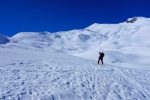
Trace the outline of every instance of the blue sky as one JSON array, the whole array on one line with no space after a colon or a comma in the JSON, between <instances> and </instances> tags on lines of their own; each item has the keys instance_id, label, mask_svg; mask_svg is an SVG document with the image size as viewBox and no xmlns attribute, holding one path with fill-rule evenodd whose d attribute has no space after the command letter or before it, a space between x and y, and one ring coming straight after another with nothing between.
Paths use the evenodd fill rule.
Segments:
<instances>
[{"instance_id":1,"label":"blue sky","mask_svg":"<svg viewBox=\"0 0 150 100\"><path fill-rule=\"evenodd\" d=\"M123 22L128 18L134 17L137 16L141 16L150 18L150 1L148 0L0 0L0 33L5 35L8 36L12 36L17 33L20 32L40 32L47 31L51 32L66 31L74 29L82 29L94 23L118 23Z\"/></svg>"}]
</instances>

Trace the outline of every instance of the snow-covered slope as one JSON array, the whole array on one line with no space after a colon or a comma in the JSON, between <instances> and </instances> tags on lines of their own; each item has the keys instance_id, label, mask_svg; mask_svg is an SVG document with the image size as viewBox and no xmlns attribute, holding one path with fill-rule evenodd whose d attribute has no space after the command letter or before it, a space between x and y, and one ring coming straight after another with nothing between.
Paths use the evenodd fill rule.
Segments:
<instances>
[{"instance_id":1,"label":"snow-covered slope","mask_svg":"<svg viewBox=\"0 0 150 100\"><path fill-rule=\"evenodd\" d=\"M5 44L9 42L9 39L5 36L1 34L0 35L0 44Z\"/></svg>"},{"instance_id":2,"label":"snow-covered slope","mask_svg":"<svg viewBox=\"0 0 150 100\"><path fill-rule=\"evenodd\" d=\"M35 32L21 32L10 38L11 42L4 47L14 48L18 47L24 49L38 50L49 51L65 52L66 53L77 56L94 60L97 60L99 50L100 51L102 51L106 53L105 62L108 63L116 62L129 63L148 63L149 65L150 61L148 60L147 60L150 56L148 53L150 50L150 38L149 40L150 34L150 18L138 17L134 18L130 18L126 21L122 23L116 24L100 24L96 23L84 29L80 30L75 30L60 32L53 33L45 32L41 33ZM120 54L119 56L116 54ZM147 59L142 59L145 58Z\"/></svg>"},{"instance_id":3,"label":"snow-covered slope","mask_svg":"<svg viewBox=\"0 0 150 100\"><path fill-rule=\"evenodd\" d=\"M149 78L150 73L148 69L142 69L132 68L128 66L130 68L119 67L113 66L106 64L103 66L100 65L98 66L96 61L88 60L76 57L61 53L36 51L17 49L12 49L12 50L4 48L0 50L0 64L1 62L0 69L0 100L131 100L135 99L142 100L150 100L150 76Z\"/></svg>"},{"instance_id":4,"label":"snow-covered slope","mask_svg":"<svg viewBox=\"0 0 150 100\"><path fill-rule=\"evenodd\" d=\"M126 23L126 22L118 24L94 24L86 28L87 29L99 32L100 33L109 37L108 41L106 41L105 40L104 45L108 44L113 46L117 48L119 47L130 46L150 46L150 39L148 38L150 35L149 30L150 32L150 27L149 29L150 23L150 19L148 18L139 17L134 23ZM109 46L108 48L110 48Z\"/></svg>"},{"instance_id":5,"label":"snow-covered slope","mask_svg":"<svg viewBox=\"0 0 150 100\"><path fill-rule=\"evenodd\" d=\"M74 30L54 33L44 32L21 32L8 39L4 35L0 36L0 41L2 41L0 45L0 100L150 100L150 56L149 52L150 50L150 27L150 19L142 17L138 17L134 18L130 18L125 22L117 24L100 24L96 23L84 29L80 30ZM104 61L104 65L97 65L98 54L102 50L105 54Z\"/></svg>"}]
</instances>

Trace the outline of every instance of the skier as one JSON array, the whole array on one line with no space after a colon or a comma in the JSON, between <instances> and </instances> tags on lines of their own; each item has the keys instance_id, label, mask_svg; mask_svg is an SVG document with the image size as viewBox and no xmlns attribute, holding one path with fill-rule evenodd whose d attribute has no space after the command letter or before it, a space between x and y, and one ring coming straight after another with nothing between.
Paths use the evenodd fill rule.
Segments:
<instances>
[{"instance_id":1,"label":"skier","mask_svg":"<svg viewBox=\"0 0 150 100\"><path fill-rule=\"evenodd\" d=\"M103 58L105 54L103 52L99 52L99 56L98 59L99 57L98 61L98 65L100 61L101 60L103 66Z\"/></svg>"}]
</instances>

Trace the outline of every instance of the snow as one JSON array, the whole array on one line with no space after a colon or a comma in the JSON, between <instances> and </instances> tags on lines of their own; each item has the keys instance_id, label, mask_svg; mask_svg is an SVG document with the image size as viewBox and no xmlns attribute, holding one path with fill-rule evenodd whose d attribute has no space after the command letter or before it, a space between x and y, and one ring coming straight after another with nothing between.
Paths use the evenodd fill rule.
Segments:
<instances>
[{"instance_id":1,"label":"snow","mask_svg":"<svg viewBox=\"0 0 150 100\"><path fill-rule=\"evenodd\" d=\"M84 29L80 30L74 30L54 33L44 32L21 32L8 39L6 36L2 35L0 38L3 43L6 39L10 40L2 44L0 44L0 85L0 100L135 100L150 100L150 56L149 52L150 50L150 42L149 38L150 26L150 18L138 17L134 23L127 23L125 22L117 24L100 24L96 23ZM104 65L97 65L98 54L102 50L105 54L104 61ZM6 37L3 41L1 37ZM133 20L131 18L127 20Z\"/></svg>"},{"instance_id":2,"label":"snow","mask_svg":"<svg viewBox=\"0 0 150 100\"><path fill-rule=\"evenodd\" d=\"M0 35L0 44L5 44L9 42L9 39L5 36L1 34Z\"/></svg>"},{"instance_id":3,"label":"snow","mask_svg":"<svg viewBox=\"0 0 150 100\"><path fill-rule=\"evenodd\" d=\"M150 100L150 80L149 76L150 74L149 70L133 68L123 67L118 67L106 64L104 66L98 65L96 61L80 58L61 53L50 52L32 51L25 50L25 51L21 50L17 50L5 49L5 52L2 48L0 56L1 60L0 73L1 74L0 81L1 86L0 89L0 99L9 100L15 99L28 100L86 100L99 100L97 99L106 100L106 99L111 100L113 99L118 100L122 99L124 100L129 99ZM1 61L3 60L6 62Z\"/></svg>"}]
</instances>

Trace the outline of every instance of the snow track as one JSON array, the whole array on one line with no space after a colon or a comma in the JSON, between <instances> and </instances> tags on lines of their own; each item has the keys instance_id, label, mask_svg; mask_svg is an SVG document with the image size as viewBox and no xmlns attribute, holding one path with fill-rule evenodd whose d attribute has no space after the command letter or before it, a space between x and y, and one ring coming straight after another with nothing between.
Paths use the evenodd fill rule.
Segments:
<instances>
[{"instance_id":1,"label":"snow track","mask_svg":"<svg viewBox=\"0 0 150 100\"><path fill-rule=\"evenodd\" d=\"M145 70L140 70L128 68L121 68L108 65L103 66L94 64L97 62L85 60L80 62L62 61L49 60L51 61L45 60L24 60L20 61L7 62L6 64L1 64L0 69L0 75L1 73L0 82L1 86L0 87L0 100L150 100L150 77L149 79L150 72Z\"/></svg>"}]
</instances>

